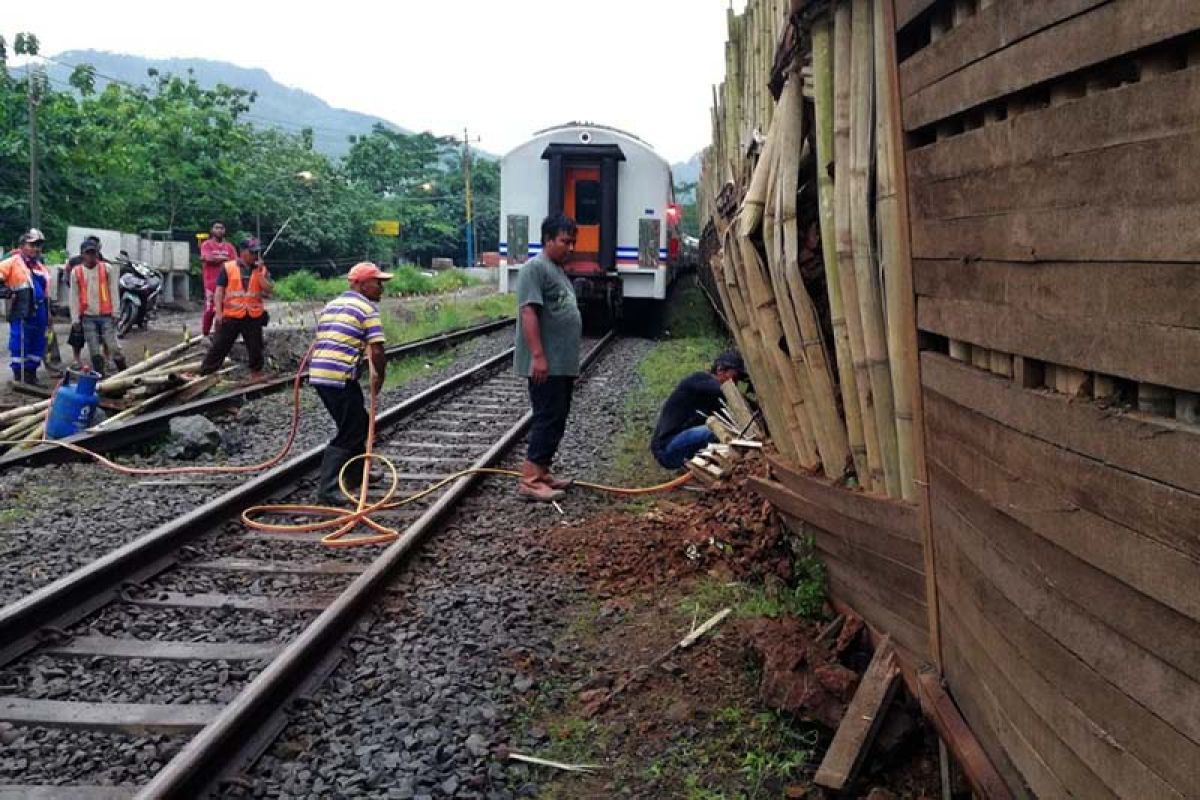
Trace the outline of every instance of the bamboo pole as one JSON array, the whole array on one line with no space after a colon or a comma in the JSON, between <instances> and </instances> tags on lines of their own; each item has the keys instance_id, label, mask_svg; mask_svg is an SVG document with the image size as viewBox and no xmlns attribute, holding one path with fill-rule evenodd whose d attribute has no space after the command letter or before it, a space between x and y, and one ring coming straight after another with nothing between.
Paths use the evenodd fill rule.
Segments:
<instances>
[{"instance_id":1,"label":"bamboo pole","mask_svg":"<svg viewBox=\"0 0 1200 800\"><path fill-rule=\"evenodd\" d=\"M19 407L0 413L0 425L11 422L49 408L50 400L48 399Z\"/></svg>"},{"instance_id":2,"label":"bamboo pole","mask_svg":"<svg viewBox=\"0 0 1200 800\"><path fill-rule=\"evenodd\" d=\"M870 209L868 203L874 122L873 86L874 82L873 58L874 46L872 0L852 0L851 89L854 103L851 109L851 159L850 184L852 201L850 220L857 287L870 389L873 401L884 484L887 494L894 497L900 496L900 486L892 384L888 359L881 293L871 240Z\"/></svg>"},{"instance_id":3,"label":"bamboo pole","mask_svg":"<svg viewBox=\"0 0 1200 800\"><path fill-rule=\"evenodd\" d=\"M862 416L851 353L838 266L834 204L834 189L833 104L832 18L824 16L814 22L812 31L816 121L817 169L822 251L843 414L846 422L848 444L856 473L861 484L869 485L867 454L863 430Z\"/></svg>"},{"instance_id":4,"label":"bamboo pole","mask_svg":"<svg viewBox=\"0 0 1200 800\"><path fill-rule=\"evenodd\" d=\"M738 246L733 226L729 227L724 236L724 283L730 302L731 316L736 320L741 332L742 353L751 368L751 375L773 439L783 456L797 465L812 467L813 463L805 463L804 455L797 446L796 438L787 434L799 427L794 423L775 375L749 311L751 304L738 283L737 272Z\"/></svg>"},{"instance_id":5,"label":"bamboo pole","mask_svg":"<svg viewBox=\"0 0 1200 800\"><path fill-rule=\"evenodd\" d=\"M909 503L917 498L917 487L914 481L913 426L913 393L917 378L908 370L915 360L915 337L909 329L911 319L907 311L912 302L910 267L904 247L897 188L898 132L893 129L889 72L892 68L887 40L893 34L885 27L883 3L879 0L874 5L876 115L877 125L877 223L886 301L886 338L894 405L899 495Z\"/></svg>"},{"instance_id":6,"label":"bamboo pole","mask_svg":"<svg viewBox=\"0 0 1200 800\"><path fill-rule=\"evenodd\" d=\"M817 460L816 433L806 376L791 367L790 358L779 349L778 342L788 340L788 330L783 320L793 321L794 317L788 307L780 307L776 294L763 275L765 266L752 238L762 229L769 255L775 242L773 225L764 226L779 149L779 127L773 124L754 170L738 219L736 240L744 284L750 293L750 308L765 351L780 376L793 419L797 450L808 467L814 467ZM784 298L790 307L790 300L784 292ZM772 205L771 214L773 224L774 211Z\"/></svg>"},{"instance_id":7,"label":"bamboo pole","mask_svg":"<svg viewBox=\"0 0 1200 800\"><path fill-rule=\"evenodd\" d=\"M850 0L839 0L834 9L834 133L835 177L834 190L837 261L857 397L850 400L859 404L867 459L867 470L859 475L860 484L869 491L886 493L874 405L868 372L856 275L853 238L851 228L851 70L852 18Z\"/></svg>"},{"instance_id":8,"label":"bamboo pole","mask_svg":"<svg viewBox=\"0 0 1200 800\"><path fill-rule=\"evenodd\" d=\"M199 338L192 338L171 347L124 370L120 374L121 378L137 375L151 370L158 366L166 364L200 342Z\"/></svg>"},{"instance_id":9,"label":"bamboo pole","mask_svg":"<svg viewBox=\"0 0 1200 800\"><path fill-rule=\"evenodd\" d=\"M793 316L789 350L799 369L806 371L809 399L809 411L814 425L814 435L826 475L835 480L843 478L851 462L846 430L838 413L833 377L816 307L800 274L800 238L797 199L802 158L804 154L802 77L797 69L787 78L775 116L778 126L778 200L781 210L778 216L780 255L775 273L777 294L782 294L785 302L789 300Z\"/></svg>"}]
</instances>

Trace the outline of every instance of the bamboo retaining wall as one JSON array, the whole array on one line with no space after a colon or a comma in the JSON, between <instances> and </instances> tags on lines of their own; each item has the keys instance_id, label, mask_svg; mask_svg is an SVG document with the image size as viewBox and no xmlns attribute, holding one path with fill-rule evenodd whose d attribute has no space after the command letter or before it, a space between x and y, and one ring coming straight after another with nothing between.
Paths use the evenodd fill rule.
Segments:
<instances>
[{"instance_id":1,"label":"bamboo retaining wall","mask_svg":"<svg viewBox=\"0 0 1200 800\"><path fill-rule=\"evenodd\" d=\"M971 730L1014 796L1168 798L1200 797L1200 285L1200 4L1192 0L852 0L780 3L750 1L747 13L772 19L773 59L738 60L736 93L726 84L715 93L713 146L706 152L701 201L724 248L710 258L723 303L749 364L777 450L770 479L754 484L792 525L813 533L829 568L831 593L894 637L908 656L937 668ZM789 82L801 88L799 136L779 119L797 106ZM731 17L732 53L746 52L747 25ZM819 357L802 316L812 300ZM819 267L793 269L792 247ZM775 216L754 218L759 195ZM795 208L782 196L798 189Z\"/></svg>"}]
</instances>

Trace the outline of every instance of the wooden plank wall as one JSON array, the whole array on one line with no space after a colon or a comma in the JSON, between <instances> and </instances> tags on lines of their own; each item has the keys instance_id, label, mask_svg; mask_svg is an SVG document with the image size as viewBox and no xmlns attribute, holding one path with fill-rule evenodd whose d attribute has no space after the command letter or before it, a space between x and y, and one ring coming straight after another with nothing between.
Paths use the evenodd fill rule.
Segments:
<instances>
[{"instance_id":1,"label":"wooden plank wall","mask_svg":"<svg viewBox=\"0 0 1200 800\"><path fill-rule=\"evenodd\" d=\"M1200 343L1200 1L1187 0L896 0L918 325L929 345L921 359L943 668L951 694L1014 792L1045 797L1183 798L1200 796Z\"/></svg>"},{"instance_id":2,"label":"wooden plank wall","mask_svg":"<svg viewBox=\"0 0 1200 800\"><path fill-rule=\"evenodd\" d=\"M777 459L770 459L774 480L752 479L752 488L776 507L793 532L811 535L827 571L830 592L877 628L889 632L896 647L912 662L926 661L929 651L929 629L922 541L917 507L900 501L845 490L820 477L798 472Z\"/></svg>"}]
</instances>

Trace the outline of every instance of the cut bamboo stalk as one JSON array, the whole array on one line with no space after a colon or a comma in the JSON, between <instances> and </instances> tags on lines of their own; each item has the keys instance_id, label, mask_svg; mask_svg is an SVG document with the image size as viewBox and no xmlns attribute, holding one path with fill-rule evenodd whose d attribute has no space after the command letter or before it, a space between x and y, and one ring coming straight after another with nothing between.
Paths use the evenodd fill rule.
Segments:
<instances>
[{"instance_id":1,"label":"cut bamboo stalk","mask_svg":"<svg viewBox=\"0 0 1200 800\"><path fill-rule=\"evenodd\" d=\"M1090 393L1089 374L1085 371L1069 367L1059 366L1056 372L1056 379L1060 386L1063 393L1073 397L1083 396Z\"/></svg>"},{"instance_id":2,"label":"cut bamboo stalk","mask_svg":"<svg viewBox=\"0 0 1200 800\"><path fill-rule=\"evenodd\" d=\"M1093 377L1093 397L1097 399L1109 398L1116 395L1116 385L1114 379L1110 376L1097 373Z\"/></svg>"},{"instance_id":3,"label":"cut bamboo stalk","mask_svg":"<svg viewBox=\"0 0 1200 800\"><path fill-rule=\"evenodd\" d=\"M867 470L859 474L859 482L865 490L886 493L870 380L868 373L855 268L854 247L850 221L851 209L851 72L852 15L850 0L840 0L834 8L834 137L835 171L834 196L837 261L857 398L847 398L848 402L859 402L867 459Z\"/></svg>"},{"instance_id":4,"label":"cut bamboo stalk","mask_svg":"<svg viewBox=\"0 0 1200 800\"><path fill-rule=\"evenodd\" d=\"M971 362L971 349L969 344L960 340L951 339L949 342L949 356L956 361L967 362Z\"/></svg>"},{"instance_id":5,"label":"cut bamboo stalk","mask_svg":"<svg viewBox=\"0 0 1200 800\"><path fill-rule=\"evenodd\" d=\"M1168 387L1146 383L1138 383L1137 406L1139 411L1158 416L1174 417L1176 410L1174 391Z\"/></svg>"},{"instance_id":6,"label":"cut bamboo stalk","mask_svg":"<svg viewBox=\"0 0 1200 800\"><path fill-rule=\"evenodd\" d=\"M0 426L49 408L50 400L45 400L15 408L0 414Z\"/></svg>"},{"instance_id":7,"label":"cut bamboo stalk","mask_svg":"<svg viewBox=\"0 0 1200 800\"><path fill-rule=\"evenodd\" d=\"M833 128L834 107L833 86L832 19L827 15L815 20L812 31L813 63L815 87L814 105L816 116L817 169L822 252L843 414L846 421L848 444L859 482L869 484L867 453L863 429L861 406L859 402L841 289L836 242L835 199Z\"/></svg>"},{"instance_id":8,"label":"cut bamboo stalk","mask_svg":"<svg viewBox=\"0 0 1200 800\"><path fill-rule=\"evenodd\" d=\"M871 240L872 232L868 199L869 195L874 125L873 13L871 0L854 0L852 8L851 82L854 104L851 110L851 160L850 181L852 202L850 216L856 279L870 389L873 400L884 485L888 496L900 497L900 485L892 383L888 358L881 292Z\"/></svg>"},{"instance_id":9,"label":"cut bamboo stalk","mask_svg":"<svg viewBox=\"0 0 1200 800\"><path fill-rule=\"evenodd\" d=\"M800 73L794 71L786 81L776 113L779 134L778 157L778 184L780 257L774 275L777 284L775 290L784 305L789 299L794 317L788 348L799 369L806 372L810 415L814 426L814 436L827 478L842 480L851 461L846 430L838 413L833 377L816 307L800 274L800 237L797 201L803 137L803 102Z\"/></svg>"},{"instance_id":10,"label":"cut bamboo stalk","mask_svg":"<svg viewBox=\"0 0 1200 800\"><path fill-rule=\"evenodd\" d=\"M990 371L991 361L990 351L986 348L976 345L971 345L971 364L977 368Z\"/></svg>"},{"instance_id":11,"label":"cut bamboo stalk","mask_svg":"<svg viewBox=\"0 0 1200 800\"><path fill-rule=\"evenodd\" d=\"M1013 376L1013 363L1011 354L1004 353L997 351L991 351L990 356L990 371L994 374L1010 378Z\"/></svg>"},{"instance_id":12,"label":"cut bamboo stalk","mask_svg":"<svg viewBox=\"0 0 1200 800\"><path fill-rule=\"evenodd\" d=\"M785 412L782 392L776 388L776 381L762 347L757 330L753 327L746 300L737 280L736 252L738 248L732 224L724 234L722 286L730 303L731 314L740 331L739 339L743 355L749 365L762 409L772 436L782 455L798 465L803 462L792 437L788 437L789 415Z\"/></svg>"},{"instance_id":13,"label":"cut bamboo stalk","mask_svg":"<svg viewBox=\"0 0 1200 800\"><path fill-rule=\"evenodd\" d=\"M915 337L909 329L913 317L908 313L913 302L910 272L900 219L900 200L897 194L897 159L902 157L899 152L898 131L893 131L889 71L891 67L886 38L893 35L885 26L883 2L874 2L876 126L877 140L877 227L886 304L886 342L893 399L899 488L899 496L912 503L917 496L913 445L913 396L917 378L908 371L915 362Z\"/></svg>"},{"instance_id":14,"label":"cut bamboo stalk","mask_svg":"<svg viewBox=\"0 0 1200 800\"><path fill-rule=\"evenodd\" d=\"M1193 425L1200 425L1200 394L1190 392L1180 391L1175 394L1175 415L1177 420Z\"/></svg>"},{"instance_id":15,"label":"cut bamboo stalk","mask_svg":"<svg viewBox=\"0 0 1200 800\"><path fill-rule=\"evenodd\" d=\"M121 377L127 377L147 372L161 365L165 365L199 343L200 339L193 338L173 346L130 367L120 373Z\"/></svg>"}]
</instances>

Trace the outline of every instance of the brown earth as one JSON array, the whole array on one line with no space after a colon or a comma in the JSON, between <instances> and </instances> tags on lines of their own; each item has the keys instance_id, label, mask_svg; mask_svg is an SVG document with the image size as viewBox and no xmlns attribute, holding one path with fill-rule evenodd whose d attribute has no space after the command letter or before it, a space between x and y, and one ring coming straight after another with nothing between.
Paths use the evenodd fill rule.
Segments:
<instances>
[{"instance_id":1,"label":"brown earth","mask_svg":"<svg viewBox=\"0 0 1200 800\"><path fill-rule=\"evenodd\" d=\"M680 493L659 499L647 509L636 504L538 534L538 541L552 553L551 569L570 571L585 581L591 595L565 614L573 620L558 649L571 657L521 665L542 690L529 707L525 728L533 733L531 755L603 767L592 775L540 773L546 798L715 798L821 797L810 781L859 678L846 664L863 668L869 658L859 626L845 626L845 636L815 642L827 621L784 616L769 620L735 604L735 613L689 650L668 650L729 599L721 593L732 584L770 598L772 587L785 587L792 576L792 545L767 505L746 489L744 466L726 487L698 496ZM937 743L909 699L895 701L878 739L878 748L848 797L864 797L875 788L899 798L938 797Z\"/></svg>"}]
</instances>

